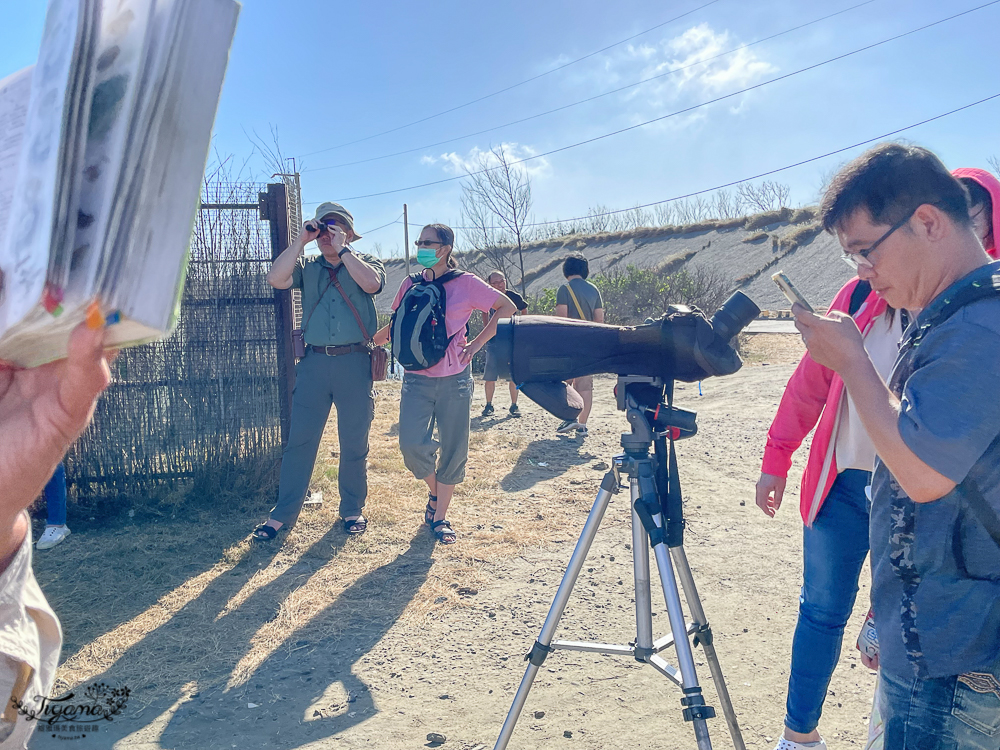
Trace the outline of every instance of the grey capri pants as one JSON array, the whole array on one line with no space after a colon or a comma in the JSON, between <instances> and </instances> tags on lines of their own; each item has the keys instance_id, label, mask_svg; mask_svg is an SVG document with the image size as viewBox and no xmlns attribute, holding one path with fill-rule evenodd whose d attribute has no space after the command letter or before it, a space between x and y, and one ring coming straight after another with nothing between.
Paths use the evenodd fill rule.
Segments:
<instances>
[{"instance_id":1,"label":"grey capri pants","mask_svg":"<svg viewBox=\"0 0 1000 750\"><path fill-rule=\"evenodd\" d=\"M413 372L404 373L400 404L399 427L399 443L406 467L420 480L433 475L442 484L454 485L463 482L468 457L471 403L473 394L473 380L468 366L462 373L444 377L432 377ZM435 424L438 431L438 440L433 439Z\"/></svg>"}]
</instances>

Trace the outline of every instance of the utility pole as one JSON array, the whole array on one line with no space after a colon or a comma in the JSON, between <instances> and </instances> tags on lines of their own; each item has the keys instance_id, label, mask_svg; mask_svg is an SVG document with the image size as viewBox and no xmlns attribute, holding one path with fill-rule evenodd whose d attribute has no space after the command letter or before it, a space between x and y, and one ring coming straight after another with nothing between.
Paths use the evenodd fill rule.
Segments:
<instances>
[{"instance_id":1,"label":"utility pole","mask_svg":"<svg viewBox=\"0 0 1000 750\"><path fill-rule=\"evenodd\" d=\"M407 205L403 204L403 211L404 235L404 250L407 276L410 276L410 249L408 237L408 222Z\"/></svg>"}]
</instances>

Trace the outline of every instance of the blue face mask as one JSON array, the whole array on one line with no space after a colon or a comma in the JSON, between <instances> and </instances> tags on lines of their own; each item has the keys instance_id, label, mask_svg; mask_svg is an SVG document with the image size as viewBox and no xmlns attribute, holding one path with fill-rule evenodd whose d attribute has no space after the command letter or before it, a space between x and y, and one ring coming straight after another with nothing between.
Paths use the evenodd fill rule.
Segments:
<instances>
[{"instance_id":1,"label":"blue face mask","mask_svg":"<svg viewBox=\"0 0 1000 750\"><path fill-rule=\"evenodd\" d=\"M430 268L437 264L439 260L434 249L420 247L417 252L417 262L425 268Z\"/></svg>"}]
</instances>

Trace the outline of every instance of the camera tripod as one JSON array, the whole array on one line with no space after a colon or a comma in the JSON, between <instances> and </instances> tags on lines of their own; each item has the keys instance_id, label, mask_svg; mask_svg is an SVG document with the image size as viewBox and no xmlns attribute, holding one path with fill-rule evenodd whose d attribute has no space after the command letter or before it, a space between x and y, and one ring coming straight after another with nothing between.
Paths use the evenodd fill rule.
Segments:
<instances>
[{"instance_id":1,"label":"camera tripod","mask_svg":"<svg viewBox=\"0 0 1000 750\"><path fill-rule=\"evenodd\" d=\"M619 377L616 389L619 410L625 411L632 431L621 436L624 453L614 457L582 531L540 633L525 659L529 662L494 749L505 750L540 666L549 654L558 649L634 657L638 662L648 664L682 689L683 719L692 723L699 750L712 749L706 720L715 717L715 709L705 704L694 665L693 646L703 647L735 750L746 750L715 649L712 632L701 604L683 545L683 511L673 441L696 434L695 413L672 408L672 384L653 378ZM631 516L636 626L636 640L628 645L552 640L612 495L619 492L622 474L628 475L632 507ZM653 640L649 554L647 543L652 546L665 599L672 634ZM678 577L694 621L689 625L685 622L678 585ZM670 665L658 654L673 645L679 668ZM662 400L666 389L667 403Z\"/></svg>"}]
</instances>

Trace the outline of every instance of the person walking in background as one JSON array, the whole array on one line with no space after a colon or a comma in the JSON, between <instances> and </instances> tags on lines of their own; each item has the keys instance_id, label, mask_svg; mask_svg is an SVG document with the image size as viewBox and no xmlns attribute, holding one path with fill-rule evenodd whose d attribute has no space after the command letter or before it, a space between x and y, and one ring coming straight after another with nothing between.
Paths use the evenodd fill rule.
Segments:
<instances>
[{"instance_id":1,"label":"person walking in background","mask_svg":"<svg viewBox=\"0 0 1000 750\"><path fill-rule=\"evenodd\" d=\"M44 488L43 495L46 503L47 517L46 527L36 544L37 550L46 550L56 546L65 540L71 532L67 525L67 490L66 475L64 463L60 462Z\"/></svg>"},{"instance_id":2,"label":"person walking in background","mask_svg":"<svg viewBox=\"0 0 1000 750\"><path fill-rule=\"evenodd\" d=\"M876 451L862 424L856 406L838 374L814 361L806 352L789 381L767 436L760 478L756 486L756 504L771 518L780 508L793 455L807 435L816 427L801 485L800 511L803 519L803 579L799 601L799 613L793 639L784 731L776 749L826 748L817 728L830 681L840 655L844 631L854 606L862 567L869 550L869 512L865 488L870 484ZM828 309L851 315L862 333L865 351L883 379L890 373L904 325L902 312L889 308L867 282L855 277L836 294Z\"/></svg>"},{"instance_id":3,"label":"person walking in background","mask_svg":"<svg viewBox=\"0 0 1000 750\"><path fill-rule=\"evenodd\" d=\"M500 375L496 356L491 354L492 347L488 345L486 349L486 361L483 379L486 401L482 416L486 417L494 414L495 410L492 403L497 381ZM516 308L515 316L523 313L528 306L523 297L515 291L506 289L506 276L498 270L492 272L488 277L487 281L493 288L505 294L514 304ZM517 403L518 392L516 384L511 381L509 387L511 403L509 410L512 417L520 417L520 413ZM487 312L482 313L484 328L496 312L492 308ZM505 373L505 379L509 377L509 373Z\"/></svg>"},{"instance_id":4,"label":"person walking in background","mask_svg":"<svg viewBox=\"0 0 1000 750\"><path fill-rule=\"evenodd\" d=\"M446 516L456 485L464 481L468 456L472 394L471 359L495 334L498 319L512 316L517 308L509 298L474 275L459 271L452 256L455 239L454 231L443 223L424 226L416 245L418 249L417 260L426 270L403 280L392 305L394 324L406 328L426 319L438 327L437 313L442 311L447 342L437 359L422 369L408 368L404 375L400 400L399 444L407 469L427 484L429 495L424 518L441 544L454 544L457 536ZM466 325L475 309L484 312L495 311L483 329L471 342L466 340ZM391 323L379 331L375 338L376 345L388 343ZM417 309L417 298L431 303L443 295L443 303ZM393 340L393 350L410 343ZM439 439L433 439L436 425Z\"/></svg>"},{"instance_id":5,"label":"person walking in background","mask_svg":"<svg viewBox=\"0 0 1000 750\"><path fill-rule=\"evenodd\" d=\"M567 257L564 261L562 270L567 282L557 290L555 316L600 323L604 322L603 302L599 289L594 285L586 280L589 275L589 263L586 257L581 254L574 254ZM588 433L587 423L593 404L593 376L588 375L576 378L568 383L582 396L584 407L576 420L566 420L557 427L557 433L569 433L575 431L578 436L586 437Z\"/></svg>"},{"instance_id":6,"label":"person walking in background","mask_svg":"<svg viewBox=\"0 0 1000 750\"><path fill-rule=\"evenodd\" d=\"M319 446L332 406L336 405L340 459L338 474L341 517L348 535L360 535L368 528L363 509L367 495L367 459L369 451L369 432L374 413L370 334L378 327L373 297L382 290L386 276L382 262L373 256L354 252L349 243L361 238L354 230L353 216L339 203L321 203L312 222L306 223L297 239L275 259L266 279L276 289L298 288L302 295L304 354L296 366L289 435L282 457L277 502L268 520L253 531L256 540L272 540L280 528L294 525L302 508ZM321 254L308 258L301 258L305 245L316 239Z\"/></svg>"},{"instance_id":7,"label":"person walking in background","mask_svg":"<svg viewBox=\"0 0 1000 750\"><path fill-rule=\"evenodd\" d=\"M844 167L833 179L820 205L823 228L836 233L846 254L887 304L920 312L904 334L888 385L883 381L864 351L864 341L853 318L838 312L821 317L793 304L793 313L811 358L841 375L877 452L871 495L872 604L879 645L879 705L884 723L884 747L902 750L996 748L1000 712L1000 432L1000 262L991 262L976 231L967 190L927 149L890 143L873 148Z\"/></svg>"}]
</instances>

